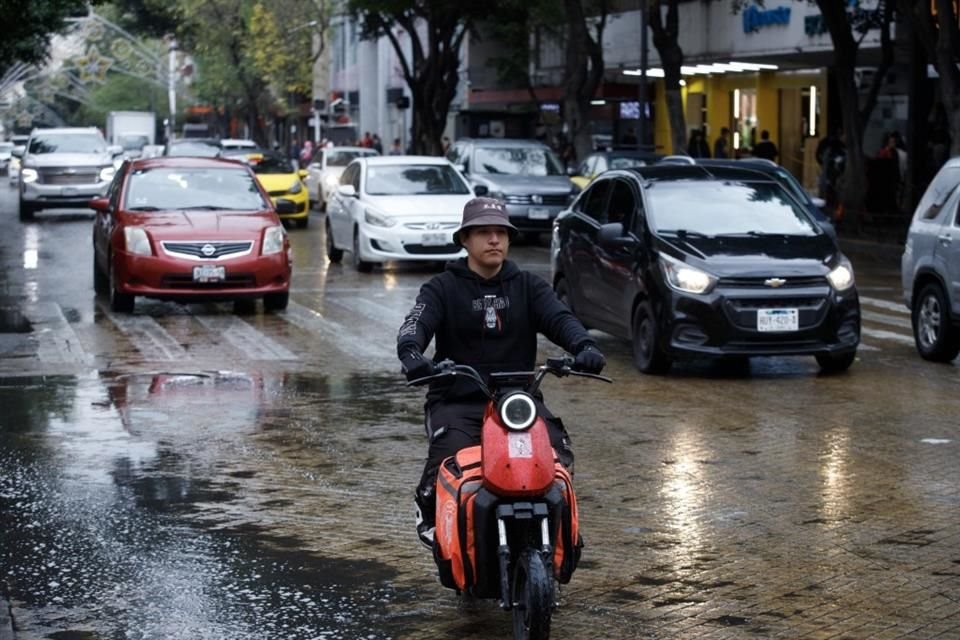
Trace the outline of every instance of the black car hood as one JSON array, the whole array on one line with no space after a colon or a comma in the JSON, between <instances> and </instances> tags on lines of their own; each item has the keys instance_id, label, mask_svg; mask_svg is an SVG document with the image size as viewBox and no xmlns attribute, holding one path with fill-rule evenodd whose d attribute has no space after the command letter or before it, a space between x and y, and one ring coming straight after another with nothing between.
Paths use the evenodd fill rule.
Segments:
<instances>
[{"instance_id":1,"label":"black car hood","mask_svg":"<svg viewBox=\"0 0 960 640\"><path fill-rule=\"evenodd\" d=\"M719 277L775 274L780 275L824 275L835 265L839 252L831 239L823 233L815 236L720 237L716 238L658 238L662 248L672 255L690 257L685 260L693 265L701 267Z\"/></svg>"}]
</instances>

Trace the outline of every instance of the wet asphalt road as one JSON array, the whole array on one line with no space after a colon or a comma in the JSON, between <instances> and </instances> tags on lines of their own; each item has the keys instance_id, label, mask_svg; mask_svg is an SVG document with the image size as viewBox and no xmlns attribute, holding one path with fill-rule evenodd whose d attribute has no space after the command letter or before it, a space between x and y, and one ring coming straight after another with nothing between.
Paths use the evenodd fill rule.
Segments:
<instances>
[{"instance_id":1,"label":"wet asphalt road","mask_svg":"<svg viewBox=\"0 0 960 640\"><path fill-rule=\"evenodd\" d=\"M13 193L0 185L0 510L0 575L20 640L197 639L503 638L509 635L508 619L491 604L463 602L438 585L430 556L415 543L409 497L424 455L419 393L404 388L393 353L395 331L429 270L406 267L365 275L325 262L319 214L307 230L292 230L296 267L291 308L280 314L236 314L229 304L187 306L138 300L134 316L113 315L92 292L89 214L41 213L31 225L18 223ZM746 371L702 363L679 366L669 377L643 377L631 368L628 344L597 333L616 385L549 380L544 393L573 436L586 549L579 570L563 591L554 626L555 638L960 638L960 439L957 365L928 364L915 355L894 261L872 252L852 254L865 312L863 350L847 375L819 376L813 358L756 359ZM518 246L511 257L546 276L547 249Z\"/></svg>"}]
</instances>

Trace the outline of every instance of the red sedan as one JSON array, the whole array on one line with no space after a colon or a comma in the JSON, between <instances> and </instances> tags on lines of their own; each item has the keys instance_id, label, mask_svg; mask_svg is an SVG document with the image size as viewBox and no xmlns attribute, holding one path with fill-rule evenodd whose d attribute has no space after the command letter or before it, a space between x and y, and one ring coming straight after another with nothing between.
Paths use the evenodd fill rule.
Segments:
<instances>
[{"instance_id":1,"label":"red sedan","mask_svg":"<svg viewBox=\"0 0 960 640\"><path fill-rule=\"evenodd\" d=\"M160 157L130 161L121 166L106 197L92 200L90 205L96 212L93 234L94 254L93 272L96 292L108 295L112 311L132 313L136 296L187 302L263 299L265 310L282 310L288 306L292 259L288 236L277 214L295 207L291 201L278 200L276 211L249 167L234 161L194 157Z\"/></svg>"}]
</instances>

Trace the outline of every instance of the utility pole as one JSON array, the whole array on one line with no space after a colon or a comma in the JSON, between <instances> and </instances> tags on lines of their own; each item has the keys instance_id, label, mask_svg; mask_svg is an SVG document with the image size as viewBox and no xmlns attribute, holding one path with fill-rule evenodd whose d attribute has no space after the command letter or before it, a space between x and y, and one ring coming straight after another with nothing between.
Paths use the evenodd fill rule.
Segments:
<instances>
[{"instance_id":1,"label":"utility pole","mask_svg":"<svg viewBox=\"0 0 960 640\"><path fill-rule=\"evenodd\" d=\"M641 27L640 40L640 66L639 105L639 120L637 140L638 150L646 150L647 128L647 117L646 113L647 105L648 82L647 75L648 70L647 11L648 0L640 0Z\"/></svg>"},{"instance_id":2,"label":"utility pole","mask_svg":"<svg viewBox=\"0 0 960 640\"><path fill-rule=\"evenodd\" d=\"M168 100L169 116L166 125L166 134L167 140L172 139L175 128L176 100L176 86L175 82L176 74L176 67L177 45L175 38L171 36L169 40L168 53Z\"/></svg>"}]
</instances>

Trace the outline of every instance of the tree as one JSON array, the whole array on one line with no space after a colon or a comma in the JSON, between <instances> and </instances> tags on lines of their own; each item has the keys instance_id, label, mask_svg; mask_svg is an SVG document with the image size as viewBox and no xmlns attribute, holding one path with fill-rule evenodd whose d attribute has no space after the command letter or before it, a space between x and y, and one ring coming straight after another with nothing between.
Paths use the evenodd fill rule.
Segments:
<instances>
[{"instance_id":1,"label":"tree","mask_svg":"<svg viewBox=\"0 0 960 640\"><path fill-rule=\"evenodd\" d=\"M51 35L65 29L67 17L86 14L88 2L84 0L0 0L0 12L4 17L3 35L0 39L0 76L1 78L14 63L39 64L47 59Z\"/></svg>"},{"instance_id":2,"label":"tree","mask_svg":"<svg viewBox=\"0 0 960 640\"><path fill-rule=\"evenodd\" d=\"M686 148L686 127L681 88L681 67L683 63L683 52L678 41L679 31L678 0L649 0L647 15L647 22L653 34L653 43L659 54L664 72L664 89L674 153L683 153ZM666 3L666 16L664 20L663 9Z\"/></svg>"},{"instance_id":3,"label":"tree","mask_svg":"<svg viewBox=\"0 0 960 640\"><path fill-rule=\"evenodd\" d=\"M603 32L606 26L608 6L605 0L597 2L591 12L597 15L592 19L595 33L591 34L587 16L582 0L563 0L567 27L566 34L564 92L564 115L578 158L585 158L593 149L589 119L590 106L604 77L604 60L602 46Z\"/></svg>"},{"instance_id":4,"label":"tree","mask_svg":"<svg viewBox=\"0 0 960 640\"><path fill-rule=\"evenodd\" d=\"M415 153L442 155L442 137L451 103L456 94L459 77L461 48L465 37L477 21L495 13L490 4L452 0L349 0L349 6L354 16L361 21L362 37L368 39L386 37L391 44L398 58L404 78L411 92L413 115L413 129L412 142ZM409 54L400 38L404 32L409 40Z\"/></svg>"}]
</instances>

